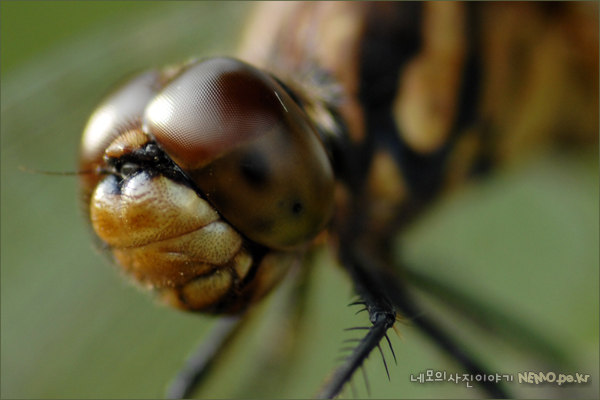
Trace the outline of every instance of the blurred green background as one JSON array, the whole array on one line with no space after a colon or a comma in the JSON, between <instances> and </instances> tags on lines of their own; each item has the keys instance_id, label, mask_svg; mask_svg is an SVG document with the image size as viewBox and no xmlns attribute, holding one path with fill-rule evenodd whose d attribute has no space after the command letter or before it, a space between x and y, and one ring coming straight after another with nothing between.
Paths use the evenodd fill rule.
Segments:
<instances>
[{"instance_id":1,"label":"blurred green background","mask_svg":"<svg viewBox=\"0 0 600 400\"><path fill-rule=\"evenodd\" d=\"M212 318L181 313L152 303L152 299L127 283L93 248L79 209L76 178L23 172L20 167L48 171L74 171L79 137L88 115L114 83L139 70L184 61L195 56L230 54L251 4L222 2L1 2L2 102L1 139L1 368L1 398L160 398L168 381L214 322ZM513 384L508 387L522 397L598 397L599 312L598 157L597 148L587 154L533 157L533 162L448 198L404 235L403 256L423 271L479 297L540 332L574 360L576 369L555 372L592 374L592 384L559 388L550 384L536 388ZM268 335L278 335L275 304L265 303L262 318L258 318L199 395L206 397L310 397L335 364L343 340L352 336L342 329L367 323L365 315L354 316L355 309L346 306L351 300L351 285L329 254L322 253L310 289L306 323L299 333L298 357L284 362L286 376L260 373L261 344ZM449 383L415 384L409 376L431 369L460 372L457 366L444 358L420 333L410 326L400 326L403 339L392 338L399 366L391 365L389 383L377 354L366 365L373 398L479 397L482 392ZM511 351L503 340L492 340L435 301L428 302L432 310L496 372L549 371L521 351ZM359 397L367 396L361 376L355 379Z\"/></svg>"}]
</instances>

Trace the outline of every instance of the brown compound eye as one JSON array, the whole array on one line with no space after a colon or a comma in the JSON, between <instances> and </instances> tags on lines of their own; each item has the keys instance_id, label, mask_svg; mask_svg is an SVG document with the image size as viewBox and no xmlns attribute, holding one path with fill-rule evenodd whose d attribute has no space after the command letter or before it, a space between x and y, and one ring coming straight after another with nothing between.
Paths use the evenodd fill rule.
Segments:
<instances>
[{"instance_id":1,"label":"brown compound eye","mask_svg":"<svg viewBox=\"0 0 600 400\"><path fill-rule=\"evenodd\" d=\"M323 230L331 215L333 204L333 172L324 147L314 128L300 108L274 79L264 72L234 59L218 58L193 64L169 83L148 105L143 118L144 130L157 141L174 162L181 167L218 211L237 229L251 240L269 247L287 249L306 243Z\"/></svg>"}]
</instances>

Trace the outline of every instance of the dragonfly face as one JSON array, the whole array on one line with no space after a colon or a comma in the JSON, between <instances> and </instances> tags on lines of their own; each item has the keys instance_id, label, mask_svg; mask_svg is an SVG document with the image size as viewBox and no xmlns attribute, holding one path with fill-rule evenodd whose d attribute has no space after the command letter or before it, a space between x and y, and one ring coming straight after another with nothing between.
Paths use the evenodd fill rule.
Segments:
<instances>
[{"instance_id":1,"label":"dragonfly face","mask_svg":"<svg viewBox=\"0 0 600 400\"><path fill-rule=\"evenodd\" d=\"M110 249L117 262L140 282L157 290L171 304L188 310L222 312L239 311L266 293L281 277L290 259L289 255L265 255L265 248L293 250L310 242L329 223L333 202L333 173L325 150L314 127L284 89L272 77L250 66L232 59L211 59L164 72L151 71L136 78L113 93L92 117L84 133L80 169L91 172L82 175L83 199L89 203L90 218L96 234Z\"/></svg>"}]
</instances>

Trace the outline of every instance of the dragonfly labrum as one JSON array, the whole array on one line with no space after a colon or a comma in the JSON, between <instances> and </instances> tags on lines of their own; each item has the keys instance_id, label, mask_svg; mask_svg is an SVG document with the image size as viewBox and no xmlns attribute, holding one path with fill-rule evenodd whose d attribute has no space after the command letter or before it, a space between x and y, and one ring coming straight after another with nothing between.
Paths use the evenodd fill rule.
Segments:
<instances>
[{"instance_id":1,"label":"dragonfly labrum","mask_svg":"<svg viewBox=\"0 0 600 400\"><path fill-rule=\"evenodd\" d=\"M329 245L336 249L340 266L347 272L372 324L316 395L320 397L336 397L373 351L390 342L386 332L404 319L422 331L469 374L487 376L492 373L428 315L410 293L411 270L394 258L392 238L438 199L458 187L541 148L557 145L598 146L598 126L589 122L598 116L598 37L584 42L579 5L472 4L456 3L266 3L256 8L236 57L203 58L143 73L115 89L92 115L83 135L79 168L84 206L100 247L138 283L153 290L165 303L180 309L225 316L215 335L173 385L170 396L188 396L211 365L220 347L240 331L247 312L292 272L310 267L308 254L313 247ZM477 386L493 397L509 396L501 382L481 381Z\"/></svg>"}]
</instances>

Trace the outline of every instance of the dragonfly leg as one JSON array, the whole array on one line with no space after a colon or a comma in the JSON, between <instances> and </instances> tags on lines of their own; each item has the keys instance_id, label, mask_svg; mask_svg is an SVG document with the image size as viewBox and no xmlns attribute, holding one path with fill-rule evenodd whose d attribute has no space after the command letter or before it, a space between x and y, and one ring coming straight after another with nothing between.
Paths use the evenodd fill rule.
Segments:
<instances>
[{"instance_id":1,"label":"dragonfly leg","mask_svg":"<svg viewBox=\"0 0 600 400\"><path fill-rule=\"evenodd\" d=\"M392 304L402 317L410 321L424 333L453 360L461 365L466 372L473 375L488 375L492 374L483 366L483 364L470 354L440 326L428 317L426 312L420 307L412 297L405 286L390 270L379 263L377 258L357 246L353 252L353 262L350 272L354 281L359 280L358 287L363 293L367 293L371 296L383 297ZM489 381L478 382L482 388L491 398L510 398L508 394L499 384Z\"/></svg>"},{"instance_id":2,"label":"dragonfly leg","mask_svg":"<svg viewBox=\"0 0 600 400\"><path fill-rule=\"evenodd\" d=\"M350 381L357 369L360 368L367 357L375 348L379 347L379 343L385 337L387 330L395 323L395 314L393 310L381 308L373 311L369 310L371 316L375 317L372 327L363 329L368 329L367 333L360 341L351 354L346 359L344 364L334 371L332 376L322 387L315 397L320 399L331 398L337 396L345 384ZM371 305L367 302L367 309Z\"/></svg>"},{"instance_id":3,"label":"dragonfly leg","mask_svg":"<svg viewBox=\"0 0 600 400\"><path fill-rule=\"evenodd\" d=\"M186 365L177 374L169 385L166 392L166 397L172 399L189 398L202 382L203 379L207 376L215 362L242 329L243 325L244 315L235 315L220 318L209 334L207 339L203 341L186 362Z\"/></svg>"},{"instance_id":4,"label":"dragonfly leg","mask_svg":"<svg viewBox=\"0 0 600 400\"><path fill-rule=\"evenodd\" d=\"M285 370L281 366L281 357L293 357L293 346L288 346L287 351L282 351L281 343L292 343L296 340L304 319L306 303L306 290L310 277L312 258L314 254L308 253L306 266L297 265L289 274L286 279L290 285L283 285L288 290L278 290L272 295L276 296L270 304L270 313L276 315L274 329L275 337L265 340L261 345L261 358L257 361L253 372L257 378L266 372L284 374ZM189 398L199 387L204 381L214 365L224 354L230 346L240 335L247 325L246 321L252 318L253 310L248 310L245 313L233 316L221 317L212 329L207 338L198 347L186 362L185 366L179 371L167 388L166 398ZM251 386L261 379L250 379L250 386L244 388L244 393L251 393L255 389ZM280 375L278 379L285 379Z\"/></svg>"},{"instance_id":5,"label":"dragonfly leg","mask_svg":"<svg viewBox=\"0 0 600 400\"><path fill-rule=\"evenodd\" d=\"M346 358L344 363L334 371L331 377L321 388L315 398L332 398L338 395L346 383L350 381L357 369L361 367L368 355L376 348L380 348L380 341L387 337L387 330L393 326L396 320L396 312L391 302L380 292L373 290L374 286L369 284L370 279L363 275L363 271L353 259L346 257L342 254L342 263L351 275L356 291L369 314L369 318L372 323L371 327L350 328L354 329L364 329L368 332L358 343L351 354Z\"/></svg>"}]
</instances>

